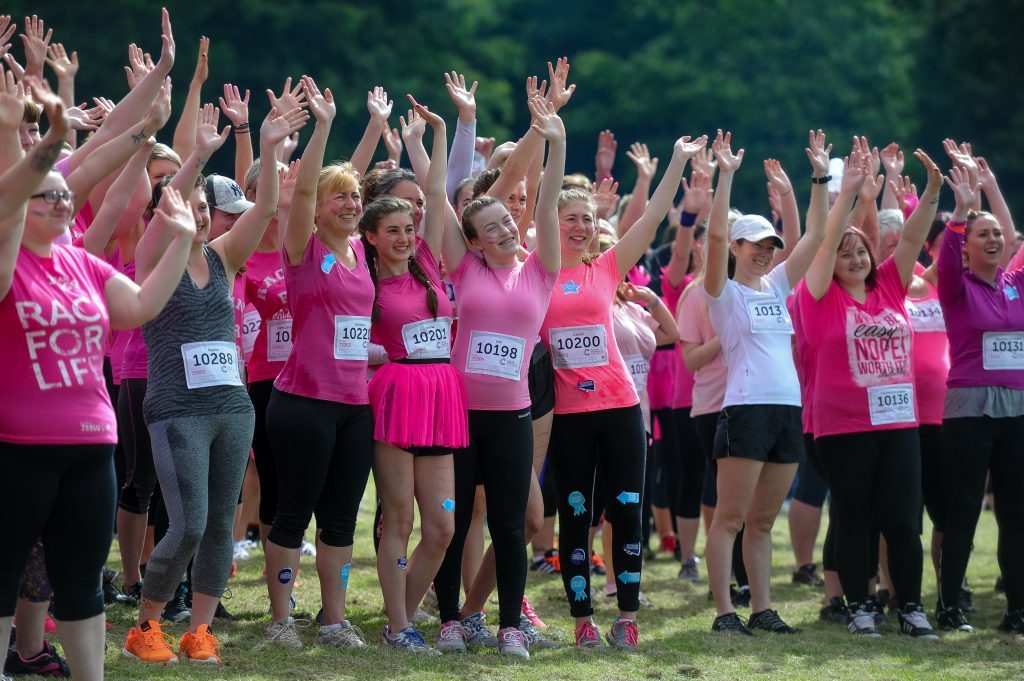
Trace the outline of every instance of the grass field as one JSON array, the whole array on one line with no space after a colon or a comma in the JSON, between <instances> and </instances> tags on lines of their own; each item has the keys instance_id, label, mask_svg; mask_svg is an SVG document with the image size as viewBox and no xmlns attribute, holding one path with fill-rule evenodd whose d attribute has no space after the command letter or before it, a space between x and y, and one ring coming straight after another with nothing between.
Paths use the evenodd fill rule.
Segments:
<instances>
[{"instance_id":1,"label":"grass field","mask_svg":"<svg viewBox=\"0 0 1024 681\"><path fill-rule=\"evenodd\" d=\"M580 651L570 645L573 631L559 577L530 572L527 591L540 616L549 624L547 635L567 644L559 650L539 651L527 662L510 661L492 652L430 658L381 649L378 638L384 621L369 530L372 520L367 513L361 519L349 588L348 617L368 635L369 647L356 653L308 646L299 652L273 648L255 649L269 621L260 551L242 565L230 584L231 597L224 604L240 621L216 625L225 664L218 666L180 664L168 667L147 667L119 655L125 632L134 623L135 611L115 605L107 614L113 624L108 634L107 679L257 679L261 680L366 679L523 679L728 679L1024 679L1024 637L1012 637L995 630L1005 608L1005 599L991 588L998 573L995 556L996 532L992 513L983 513L969 572L978 612L970 617L976 633L943 635L941 642L912 641L898 634L894 624L883 625L881 640L853 639L842 626L818 621L820 591L789 583L793 562L785 516L780 516L775 532L773 592L775 604L787 622L804 630L795 637L763 633L752 639L711 633L709 629L714 612L707 598L707 581L691 586L676 580L677 565L663 554L645 565L643 588L653 605L640 611L641 654L626 655L608 650ZM297 595L299 612L310 618L320 606L313 559L304 558ZM930 567L926 567L923 598L934 626L935 585ZM615 604L597 603L596 620L603 633L615 616ZM437 624L423 628L428 642L436 638ZM305 642L311 645L315 629L299 630ZM170 625L164 629L179 637L186 625ZM490 609L496 617L496 599Z\"/></svg>"}]
</instances>

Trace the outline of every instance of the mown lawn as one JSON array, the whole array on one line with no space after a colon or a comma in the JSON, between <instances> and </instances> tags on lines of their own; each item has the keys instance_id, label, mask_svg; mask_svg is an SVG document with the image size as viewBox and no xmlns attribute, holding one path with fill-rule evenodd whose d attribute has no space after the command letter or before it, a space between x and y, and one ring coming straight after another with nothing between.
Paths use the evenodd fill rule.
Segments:
<instances>
[{"instance_id":1,"label":"mown lawn","mask_svg":"<svg viewBox=\"0 0 1024 681\"><path fill-rule=\"evenodd\" d=\"M119 655L125 633L134 621L135 611L115 606L107 613L113 625L108 634L107 675L108 679L393 679L574 679L771 679L1024 679L1024 637L1013 637L995 631L1006 604L1003 596L992 591L998 571L995 558L996 530L992 513L983 513L969 573L978 612L969 617L977 632L944 636L940 643L911 641L899 635L893 624L883 626L881 640L853 639L843 627L818 621L820 591L789 583L793 560L785 517L781 515L775 533L774 601L787 622L803 629L802 635L782 637L766 634L745 640L708 631L714 612L707 600L707 584L687 585L676 580L677 565L663 554L645 566L643 589L653 603L640 614L641 655L623 655L609 650L579 651L569 644L558 650L537 652L529 662L508 661L493 652L432 658L399 653L379 647L379 634L384 622L369 531L370 492L358 536L349 589L349 618L365 632L371 646L358 652L328 650L310 645L299 653L271 647L256 650L268 622L266 590L261 577L262 553L242 565L230 584L231 598L224 603L240 621L216 626L226 664L217 667L183 664L166 667L147 667ZM548 635L568 644L572 639L572 629L559 577L529 573L529 598L549 625ZM297 595L299 612L310 618L320 606L313 559L305 557ZM614 617L614 604L598 603L597 621L603 632ZM935 602L935 585L929 565L924 579L925 603L930 612ZM429 642L436 638L437 624L423 628ZM187 627L173 624L165 629L178 637ZM302 630L303 640L311 644L315 629Z\"/></svg>"}]
</instances>

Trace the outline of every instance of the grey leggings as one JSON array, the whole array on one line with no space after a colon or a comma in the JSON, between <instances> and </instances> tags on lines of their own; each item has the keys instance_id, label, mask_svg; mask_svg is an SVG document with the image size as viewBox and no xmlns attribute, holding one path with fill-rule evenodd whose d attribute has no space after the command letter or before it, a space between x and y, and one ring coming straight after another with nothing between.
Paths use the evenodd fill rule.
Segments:
<instances>
[{"instance_id":1,"label":"grey leggings","mask_svg":"<svg viewBox=\"0 0 1024 681\"><path fill-rule=\"evenodd\" d=\"M149 424L155 465L169 520L169 529L154 549L148 564L143 590L145 599L162 602L170 600L193 555L192 590L219 599L226 587L233 555L233 520L254 430L254 412L235 414L173 418Z\"/></svg>"}]
</instances>

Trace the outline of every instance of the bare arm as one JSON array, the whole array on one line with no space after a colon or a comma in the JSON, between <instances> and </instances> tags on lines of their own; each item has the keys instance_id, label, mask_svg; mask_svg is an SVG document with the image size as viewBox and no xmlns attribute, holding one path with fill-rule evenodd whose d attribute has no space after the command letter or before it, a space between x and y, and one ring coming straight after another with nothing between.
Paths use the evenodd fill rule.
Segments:
<instances>
[{"instance_id":1,"label":"bare arm","mask_svg":"<svg viewBox=\"0 0 1024 681\"><path fill-rule=\"evenodd\" d=\"M773 264L775 266L787 260L801 239L799 211L797 205L791 182L779 162L773 158L765 161L764 165L770 191L774 190L778 198L785 248L775 252Z\"/></svg>"},{"instance_id":2,"label":"bare arm","mask_svg":"<svg viewBox=\"0 0 1024 681\"><path fill-rule=\"evenodd\" d=\"M984 157L977 157L975 161L978 167L978 178L991 212L1001 226L1005 241L1005 253L1002 266L1007 267L1016 241L1016 230L1011 212L1002 194L995 176Z\"/></svg>"},{"instance_id":3,"label":"bare arm","mask_svg":"<svg viewBox=\"0 0 1024 681\"><path fill-rule=\"evenodd\" d=\"M62 43L56 43L49 46L47 50L46 64L48 64L56 77L58 85L57 92L66 109L70 109L75 106L75 79L79 66L77 52L72 52L69 57ZM77 135L75 129L69 131L66 140L73 148L77 147Z\"/></svg>"},{"instance_id":4,"label":"bare arm","mask_svg":"<svg viewBox=\"0 0 1024 681\"><path fill-rule=\"evenodd\" d=\"M657 170L658 158L652 158L646 145L641 143L633 143L625 155L636 165L637 177L629 204L624 211L617 226L620 239L640 217L644 212L647 206L650 187Z\"/></svg>"},{"instance_id":5,"label":"bare arm","mask_svg":"<svg viewBox=\"0 0 1024 681\"><path fill-rule=\"evenodd\" d=\"M677 287L687 274L693 242L694 228L699 222L702 214L710 208L712 198L711 177L693 169L690 181L682 180L684 195L676 214L677 229L672 246L670 259L665 271L665 276L672 287ZM673 219L670 211L670 224Z\"/></svg>"},{"instance_id":6,"label":"bare arm","mask_svg":"<svg viewBox=\"0 0 1024 681\"><path fill-rule=\"evenodd\" d=\"M880 160L886 176L886 181L882 196L881 209L901 209L899 198L889 183L895 181L901 176L905 165L904 153L894 141L880 151Z\"/></svg>"},{"instance_id":7,"label":"bare arm","mask_svg":"<svg viewBox=\"0 0 1024 681\"><path fill-rule=\"evenodd\" d=\"M367 93L367 106L370 116L367 126L361 139L351 157L351 163L360 176L364 176L369 166L383 131L387 128L387 121L392 111L393 103L388 97L388 93L380 86L376 86L373 91Z\"/></svg>"},{"instance_id":8,"label":"bare arm","mask_svg":"<svg viewBox=\"0 0 1024 681\"><path fill-rule=\"evenodd\" d=\"M142 144L124 167L107 192L104 202L83 236L83 248L94 255L101 257L112 239L117 238L116 229L124 217L136 188L140 175L145 173L150 153L155 143L155 139L149 138L146 143ZM132 223L143 215L144 206L140 206L130 218Z\"/></svg>"},{"instance_id":9,"label":"bare arm","mask_svg":"<svg viewBox=\"0 0 1024 681\"><path fill-rule=\"evenodd\" d=\"M195 147L196 131L201 99L201 89L208 77L208 60L209 38L202 36L199 41L199 48L196 66L178 124L175 129L172 145L181 158L187 158Z\"/></svg>"},{"instance_id":10,"label":"bare arm","mask_svg":"<svg viewBox=\"0 0 1024 681\"><path fill-rule=\"evenodd\" d=\"M655 330L656 343L658 346L674 343L679 340L680 334L672 313L655 292L644 286L629 284L626 288L625 295L627 300L641 303L660 326Z\"/></svg>"},{"instance_id":11,"label":"bare arm","mask_svg":"<svg viewBox=\"0 0 1024 681\"><path fill-rule=\"evenodd\" d=\"M720 297L724 289L728 276L729 237L728 214L730 206L732 182L736 171L742 162L745 150L741 149L734 155L731 151L731 133L718 130L712 149L720 167L719 178L710 214L707 240L708 248L704 284L705 291L714 298Z\"/></svg>"},{"instance_id":12,"label":"bare arm","mask_svg":"<svg viewBox=\"0 0 1024 681\"><path fill-rule=\"evenodd\" d=\"M936 214L940 192L943 182L942 174L938 167L921 149L914 151L914 155L924 166L927 173L927 184L914 211L905 222L903 232L894 252L893 257L904 286L909 285L917 259ZM896 192L896 186L893 182L892 191Z\"/></svg>"},{"instance_id":13,"label":"bare arm","mask_svg":"<svg viewBox=\"0 0 1024 681\"><path fill-rule=\"evenodd\" d=\"M553 106L538 96L529 103L534 120L533 127L548 143L548 157L537 200L536 221L536 252L547 272L557 272L560 268L561 245L557 206L565 166L566 150L566 135L564 127Z\"/></svg>"},{"instance_id":14,"label":"bare arm","mask_svg":"<svg viewBox=\"0 0 1024 681\"><path fill-rule=\"evenodd\" d=\"M458 119L456 131L453 137L448 164L449 171L446 181L446 190L450 202L454 205L456 199L455 190L462 180L471 176L476 136L476 110L475 93L477 86L476 80L467 89L465 76L453 71L444 74L448 92L458 112Z\"/></svg>"},{"instance_id":15,"label":"bare arm","mask_svg":"<svg viewBox=\"0 0 1024 681\"><path fill-rule=\"evenodd\" d=\"M441 117L417 102L409 95L415 111L433 130L432 152L425 184L423 188L426 200L422 238L435 256L441 254L442 246L454 256L457 250L453 243L456 237L461 241L464 255L465 244L460 231L449 228L453 212L450 216L451 208L446 196L445 181L447 173L447 142L445 122Z\"/></svg>"},{"instance_id":16,"label":"bare arm","mask_svg":"<svg viewBox=\"0 0 1024 681\"><path fill-rule=\"evenodd\" d=\"M232 123L235 143L234 177L236 182L241 187L245 187L245 177L254 160L249 121L249 107L250 91L246 90L244 98L240 97L240 90L230 83L223 86L223 95L220 99L221 110ZM289 109L278 109L278 111L286 111Z\"/></svg>"},{"instance_id":17,"label":"bare arm","mask_svg":"<svg viewBox=\"0 0 1024 681\"><path fill-rule=\"evenodd\" d=\"M402 138L414 173L418 184L423 188L426 184L430 160L423 144L423 135L427 124L416 110L408 110L408 122L405 117L399 116Z\"/></svg>"}]
</instances>

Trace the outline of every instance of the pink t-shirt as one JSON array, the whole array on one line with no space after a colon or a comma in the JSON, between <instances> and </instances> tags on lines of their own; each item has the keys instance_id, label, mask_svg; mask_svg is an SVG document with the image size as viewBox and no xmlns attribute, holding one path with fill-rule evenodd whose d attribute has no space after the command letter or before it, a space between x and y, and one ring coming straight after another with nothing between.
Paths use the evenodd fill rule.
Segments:
<instances>
[{"instance_id":1,"label":"pink t-shirt","mask_svg":"<svg viewBox=\"0 0 1024 681\"><path fill-rule=\"evenodd\" d=\"M727 383L728 372L720 352L714 359L693 373L685 372L693 377L691 416L716 413L721 411ZM709 315L706 299L699 290L691 290L682 300L677 321L681 342L704 344L717 337ZM678 353L682 367L682 351Z\"/></svg>"},{"instance_id":2,"label":"pink t-shirt","mask_svg":"<svg viewBox=\"0 0 1024 681\"><path fill-rule=\"evenodd\" d=\"M141 328L136 328L128 331L124 346L120 371L120 379L148 379L148 354ZM135 282L136 265L134 259L122 265L122 272Z\"/></svg>"},{"instance_id":3,"label":"pink t-shirt","mask_svg":"<svg viewBox=\"0 0 1024 681\"><path fill-rule=\"evenodd\" d=\"M279 391L311 398L349 404L368 404L367 385L367 348L374 292L374 286L367 267L362 242L356 239L349 239L349 245L356 258L356 265L352 271L337 261L335 255L313 234L298 265L284 264L288 304L294 322L292 328L292 350L274 384Z\"/></svg>"},{"instance_id":4,"label":"pink t-shirt","mask_svg":"<svg viewBox=\"0 0 1024 681\"><path fill-rule=\"evenodd\" d=\"M237 275L232 283L232 298L234 317L235 341L240 357L243 353L243 345L242 322L243 317L246 306L244 281L243 277Z\"/></svg>"},{"instance_id":5,"label":"pink t-shirt","mask_svg":"<svg viewBox=\"0 0 1024 681\"><path fill-rule=\"evenodd\" d=\"M106 354L110 359L113 382L115 386L120 384L124 350L131 333L130 331L114 330L110 333L106 350ZM116 249L106 260L116 271L123 272L124 268L119 249Z\"/></svg>"},{"instance_id":6,"label":"pink t-shirt","mask_svg":"<svg viewBox=\"0 0 1024 681\"><path fill-rule=\"evenodd\" d=\"M292 317L289 309L285 273L280 252L254 253L247 263L245 275L246 301L253 306L254 314L243 316L243 330L250 329L255 332L251 347L251 354L247 361L247 373L249 383L277 378L291 350Z\"/></svg>"},{"instance_id":7,"label":"pink t-shirt","mask_svg":"<svg viewBox=\"0 0 1024 681\"><path fill-rule=\"evenodd\" d=\"M928 293L923 298L913 298L908 295L905 301L905 308L914 333L912 351L912 358L919 417L921 424L941 425L950 364L948 339L943 314L936 287L926 281ZM919 276L925 269L919 265L915 269Z\"/></svg>"},{"instance_id":8,"label":"pink t-shirt","mask_svg":"<svg viewBox=\"0 0 1024 681\"><path fill-rule=\"evenodd\" d=\"M467 391L468 408L472 410L521 410L531 405L528 382L530 360L558 273L546 271L537 254L532 254L523 262L512 268L492 268L480 257L469 251L449 276L459 291L464 292L459 305L459 329L452 351L452 363L463 376Z\"/></svg>"},{"instance_id":9,"label":"pink t-shirt","mask_svg":"<svg viewBox=\"0 0 1024 681\"><path fill-rule=\"evenodd\" d=\"M802 407L802 427L804 434L814 434L813 421L813 393L816 357L813 345L807 341L807 337L803 332L803 324L799 302L799 296L793 295L787 301L787 308L790 314L794 328L793 345L793 358L800 384ZM798 283L797 288L805 287L805 283L803 279Z\"/></svg>"},{"instance_id":10,"label":"pink t-shirt","mask_svg":"<svg viewBox=\"0 0 1024 681\"><path fill-rule=\"evenodd\" d=\"M655 329L660 326L652 315L639 305L631 302L617 302L612 305L613 313L613 326L616 343L632 379L638 395L643 414L646 432L652 432L650 408L647 392L647 383L651 359L655 353L656 345Z\"/></svg>"},{"instance_id":11,"label":"pink t-shirt","mask_svg":"<svg viewBox=\"0 0 1024 681\"><path fill-rule=\"evenodd\" d=\"M390 362L407 358L429 360L451 358L451 340L452 306L441 280L438 263L427 242L418 237L414 257L431 282L438 299L438 310L436 319L430 312L427 303L425 287L409 273L379 280L377 302L380 312L379 319L373 323L371 339L386 349Z\"/></svg>"},{"instance_id":12,"label":"pink t-shirt","mask_svg":"<svg viewBox=\"0 0 1024 681\"><path fill-rule=\"evenodd\" d=\"M906 289L900 280L898 269L891 257L878 267L876 285L869 288L864 304L855 301L837 282L831 282L828 291L820 301L816 301L804 286L797 292L804 333L808 343L817 348L813 392L813 424L815 437L839 434L914 427L918 425L911 350L913 333L904 306Z\"/></svg>"},{"instance_id":13,"label":"pink t-shirt","mask_svg":"<svg viewBox=\"0 0 1024 681\"><path fill-rule=\"evenodd\" d=\"M620 279L614 248L593 260L590 265L584 264L560 270L541 331L541 339L550 352L555 371L556 414L578 413L633 406L639 403L637 392L614 339L612 320L612 305Z\"/></svg>"},{"instance_id":14,"label":"pink t-shirt","mask_svg":"<svg viewBox=\"0 0 1024 681\"><path fill-rule=\"evenodd\" d=\"M687 370L682 360L678 345L675 343L670 356L671 370L664 375L656 378L652 375L652 380L660 384L656 389L660 396L664 395L667 399L665 406L675 409L689 408L692 404L692 395L694 384L694 378L693 373ZM678 308L678 303L684 290L694 279L696 275L690 274L685 275L678 286L673 286L669 280L663 267L661 281L663 294L662 299L668 310L675 312ZM652 392L652 406L654 401Z\"/></svg>"},{"instance_id":15,"label":"pink t-shirt","mask_svg":"<svg viewBox=\"0 0 1024 681\"><path fill-rule=\"evenodd\" d=\"M109 316L104 292L106 282L118 273L109 264L77 247L53 245L50 258L41 257L22 247L19 251L10 291L0 303L0 350L7 361L3 386L4 408L0 410L0 441L21 444L112 444L117 442L116 420L103 375L104 348L109 331Z\"/></svg>"}]
</instances>

